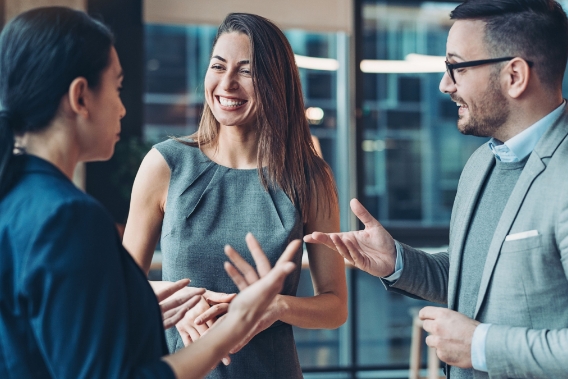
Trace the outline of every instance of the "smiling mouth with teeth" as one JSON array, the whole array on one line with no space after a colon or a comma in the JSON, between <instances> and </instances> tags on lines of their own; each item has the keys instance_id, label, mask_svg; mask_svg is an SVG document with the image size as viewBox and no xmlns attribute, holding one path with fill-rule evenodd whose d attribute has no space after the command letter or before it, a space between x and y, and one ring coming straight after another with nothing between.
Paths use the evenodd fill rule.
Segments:
<instances>
[{"instance_id":1,"label":"smiling mouth with teeth","mask_svg":"<svg viewBox=\"0 0 568 379\"><path fill-rule=\"evenodd\" d=\"M235 108L239 107L243 105L247 102L247 100L235 99L230 99L219 96L217 96L217 98L220 104L225 107L231 107Z\"/></svg>"}]
</instances>

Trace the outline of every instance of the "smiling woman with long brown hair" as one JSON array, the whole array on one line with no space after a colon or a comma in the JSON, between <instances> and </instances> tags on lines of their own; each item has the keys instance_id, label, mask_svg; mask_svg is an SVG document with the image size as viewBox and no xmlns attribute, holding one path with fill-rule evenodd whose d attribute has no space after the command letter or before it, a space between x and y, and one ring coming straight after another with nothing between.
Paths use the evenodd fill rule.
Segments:
<instances>
[{"instance_id":1,"label":"smiling woman with long brown hair","mask_svg":"<svg viewBox=\"0 0 568 379\"><path fill-rule=\"evenodd\" d=\"M315 152L305 114L299 75L292 50L283 33L270 21L255 14L229 14L218 29L204 83L206 103L198 131L191 136L169 140L154 146L142 163L133 188L131 208L124 236L124 244L144 270L148 272L156 244L161 235L164 281L175 281L183 277L191 277L194 285L208 289L200 303L167 335L169 350L176 350L199 339L227 309L236 287L222 275L223 246L230 243L240 251L247 251L241 241L248 231L256 235L273 264L288 242L316 230L339 231L339 221L336 191L330 168ZM302 252L299 248L294 258L298 268L288 277L283 290L250 333L233 352L230 365L217 367L210 378L302 378L291 325L307 328L336 328L345 322L347 315L347 294L343 259L323 245L309 245L308 253L315 295L307 298L295 298L300 274Z\"/></svg>"}]
</instances>

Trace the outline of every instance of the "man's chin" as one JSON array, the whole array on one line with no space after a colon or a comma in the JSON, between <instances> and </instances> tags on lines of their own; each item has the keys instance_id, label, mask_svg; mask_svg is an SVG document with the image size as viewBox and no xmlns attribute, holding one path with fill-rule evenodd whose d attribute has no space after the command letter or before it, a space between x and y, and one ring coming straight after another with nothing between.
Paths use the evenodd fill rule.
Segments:
<instances>
[{"instance_id":1,"label":"man's chin","mask_svg":"<svg viewBox=\"0 0 568 379\"><path fill-rule=\"evenodd\" d=\"M466 120L465 121L463 116L459 116L457 123L457 128L462 134L467 135L471 135L471 129Z\"/></svg>"},{"instance_id":2,"label":"man's chin","mask_svg":"<svg viewBox=\"0 0 568 379\"><path fill-rule=\"evenodd\" d=\"M460 132L464 135L469 135L479 137L492 137L491 133L487 130L483 130L483 128L478 126L467 124L463 124L459 122L458 121L457 127Z\"/></svg>"}]
</instances>

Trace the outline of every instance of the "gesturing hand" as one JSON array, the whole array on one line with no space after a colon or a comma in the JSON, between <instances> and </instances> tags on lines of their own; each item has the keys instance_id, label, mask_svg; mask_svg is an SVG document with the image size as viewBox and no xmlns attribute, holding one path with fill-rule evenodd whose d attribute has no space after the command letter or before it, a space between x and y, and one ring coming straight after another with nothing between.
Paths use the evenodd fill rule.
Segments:
<instances>
[{"instance_id":1,"label":"gesturing hand","mask_svg":"<svg viewBox=\"0 0 568 379\"><path fill-rule=\"evenodd\" d=\"M427 345L436 349L437 356L441 360L452 366L463 368L472 368L471 353L471 344L474 332L479 322L471 319L460 313L445 308L433 307L429 306L420 310L419 315L420 319L423 320L423 329L431 334L426 338Z\"/></svg>"},{"instance_id":2,"label":"gesturing hand","mask_svg":"<svg viewBox=\"0 0 568 379\"><path fill-rule=\"evenodd\" d=\"M175 325L180 335L185 346L187 346L205 334L209 328L213 325L216 320L216 317L211 317L204 322L196 322L201 318L203 314L209 312L211 309L210 301L216 304L223 303L229 303L234 298L235 294L231 294L219 293L207 290L201 297L195 305L195 306L185 313L184 317Z\"/></svg>"},{"instance_id":3,"label":"gesturing hand","mask_svg":"<svg viewBox=\"0 0 568 379\"><path fill-rule=\"evenodd\" d=\"M363 206L357 199L352 199L350 203L351 208L354 213L365 226L365 229L360 231L339 233L327 233L315 232L304 237L304 241L308 243L318 243L323 244L334 250L338 251L344 258L356 267L375 276L382 277L390 275L394 272L396 257L396 250L393 238L390 235L383 227Z\"/></svg>"},{"instance_id":4,"label":"gesturing hand","mask_svg":"<svg viewBox=\"0 0 568 379\"><path fill-rule=\"evenodd\" d=\"M230 246L225 246L225 252L233 264L226 262L225 269L241 292L237 296L229 306L229 311L225 317L229 321L237 322L246 332L240 342L231 351L236 352L244 346L257 334L267 328L279 318L279 312L275 300L276 296L281 290L286 276L293 271L295 264L290 262L298 250L301 244L301 240L294 240L287 247L272 270L268 260L256 239L249 233L246 237L246 242L256 264L257 271L251 266Z\"/></svg>"},{"instance_id":5,"label":"gesturing hand","mask_svg":"<svg viewBox=\"0 0 568 379\"><path fill-rule=\"evenodd\" d=\"M168 283L154 290L160 306L163 318L164 329L168 329L172 327L184 317L185 313L196 305L205 291L204 289L200 288L187 287L190 281L189 279L183 279L176 282Z\"/></svg>"}]
</instances>

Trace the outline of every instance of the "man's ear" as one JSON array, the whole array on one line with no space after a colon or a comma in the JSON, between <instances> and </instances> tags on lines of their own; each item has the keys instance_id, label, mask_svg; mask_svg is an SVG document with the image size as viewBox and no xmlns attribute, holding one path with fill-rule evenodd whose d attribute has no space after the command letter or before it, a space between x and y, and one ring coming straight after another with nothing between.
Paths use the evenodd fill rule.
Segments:
<instances>
[{"instance_id":1,"label":"man's ear","mask_svg":"<svg viewBox=\"0 0 568 379\"><path fill-rule=\"evenodd\" d=\"M526 90L528 86L531 76L531 72L529 64L524 60L520 58L515 58L507 64L504 70L507 76L507 91L510 97L515 98L515 99L521 96Z\"/></svg>"},{"instance_id":2,"label":"man's ear","mask_svg":"<svg viewBox=\"0 0 568 379\"><path fill-rule=\"evenodd\" d=\"M71 109L75 114L80 115L84 117L88 117L89 113L86 104L88 100L89 92L88 82L85 78L81 77L76 77L71 84L68 91L69 105Z\"/></svg>"}]
</instances>

